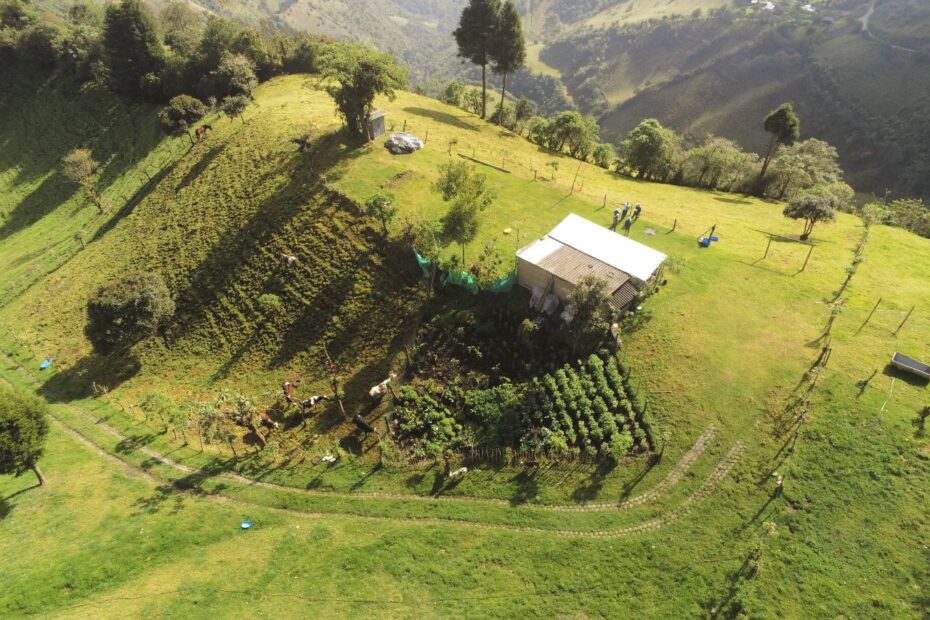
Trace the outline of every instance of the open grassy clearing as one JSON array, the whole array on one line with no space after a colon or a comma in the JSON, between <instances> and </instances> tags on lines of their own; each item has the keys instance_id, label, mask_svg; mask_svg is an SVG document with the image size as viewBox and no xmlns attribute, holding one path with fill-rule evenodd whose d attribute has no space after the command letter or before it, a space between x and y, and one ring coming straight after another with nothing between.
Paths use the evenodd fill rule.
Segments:
<instances>
[{"instance_id":1,"label":"open grassy clearing","mask_svg":"<svg viewBox=\"0 0 930 620\"><path fill-rule=\"evenodd\" d=\"M561 79L562 75L560 71L548 65L540 59L540 53L546 44L537 42L526 45L526 67L535 73L539 73Z\"/></svg>"},{"instance_id":2,"label":"open grassy clearing","mask_svg":"<svg viewBox=\"0 0 930 620\"><path fill-rule=\"evenodd\" d=\"M629 0L625 2L618 2L581 22L586 27L602 27L614 24L626 24L683 15L690 15L699 10L706 11L731 5L730 0Z\"/></svg>"},{"instance_id":3,"label":"open grassy clearing","mask_svg":"<svg viewBox=\"0 0 930 620\"><path fill-rule=\"evenodd\" d=\"M148 470L157 482L137 480L56 429L44 466L52 486L9 496L32 482L0 478L0 545L31 539L42 555L20 554L0 592L0 606L11 614L88 612L68 605L89 602L100 615L226 615L304 611L337 615L600 615L699 616L724 608L734 597L753 608L795 616L815 608L819 615L919 616L927 605L928 557L919 534L926 526L927 440L915 423L927 388L897 380L887 408L880 412L894 378L880 374L892 350L927 350L927 318L920 310L895 337L888 329L911 306L928 307L926 262L927 242L897 230L874 227L831 333L833 352L812 393L810 411L787 464L780 449L792 435L786 408L824 344L820 338L864 230L851 216L814 231L816 247L807 268L799 272L807 247L777 242L763 261L767 233L792 234L799 226L782 218L780 206L734 196L632 181L559 157L435 101L402 92L395 102L379 102L395 125L429 137L426 151L398 159L376 144L355 151L325 134L337 126L331 103L310 78L290 77L264 84L244 123L219 120L209 141L192 149L94 244L0 311L0 374L21 389L37 389L53 400L56 417L132 467ZM430 500L395 496L436 494L436 467L378 468L377 449L324 470L306 458L338 445L346 430L325 413L315 424L325 436L308 447L300 430L290 429L279 462L182 445L127 407L155 388L180 401L210 395L222 384L272 397L284 373L321 387L325 379L313 346L342 335L358 389L381 377L403 337L359 344L351 335L368 322L378 327L416 313L415 266L407 250L393 250L345 197L358 202L385 186L398 195L402 217L437 217L445 207L428 188L453 139L453 150L512 170L511 175L485 170L498 196L468 257L494 239L502 256L544 232L570 211L606 223L613 205L628 199L645 207L632 236L675 257L680 268L646 305L638 328L625 336L627 360L667 436L666 455L651 469L642 458L600 474L592 467L486 468ZM150 343L139 352L140 371L101 399L86 393L87 377L112 372L87 354L80 331L85 297L99 281L138 264L162 268L173 290L188 291L181 333L169 345ZM656 489L698 437L713 424L714 438L682 479L648 504L590 512L550 510L544 505L618 502ZM280 317L259 316L251 300L270 285L277 251L299 251L302 271L282 288L286 310ZM365 320L337 325L319 277L364 284L341 289ZM553 530L599 531L635 526L671 516L659 529L602 541L560 537ZM740 441L748 446L733 469L685 513L677 513ZM767 520L775 522L777 535L767 540L761 569L750 579L744 568ZM321 150L301 158L285 140L309 128L321 136ZM244 484L222 475L228 470L314 493ZM694 238L716 222L723 242L699 251ZM153 452L215 475L192 475L152 459ZM46 354L59 359L58 374L46 379L34 369ZM895 289L859 334L855 333L891 279ZM168 482L226 497L225 503L163 487ZM293 356L275 360L289 335L304 337ZM138 528L158 533L158 550L138 544ZM787 474L784 495L774 497L774 468ZM261 525L243 537L235 527L245 515ZM857 399L857 384L875 369L879 371ZM72 532L53 525L81 514ZM61 576L88 575L69 589ZM874 570L881 558L894 558L893 568ZM560 161L555 180L549 178L548 161ZM302 335L322 318L328 327ZM505 501L454 501L461 496ZM108 432L99 418L131 440Z\"/></svg>"}]
</instances>

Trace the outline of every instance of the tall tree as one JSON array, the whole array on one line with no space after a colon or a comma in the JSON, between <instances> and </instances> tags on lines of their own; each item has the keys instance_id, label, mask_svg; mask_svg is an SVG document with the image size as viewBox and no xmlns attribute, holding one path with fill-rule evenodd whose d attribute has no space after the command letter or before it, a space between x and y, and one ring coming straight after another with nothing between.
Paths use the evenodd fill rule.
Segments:
<instances>
[{"instance_id":1,"label":"tall tree","mask_svg":"<svg viewBox=\"0 0 930 620\"><path fill-rule=\"evenodd\" d=\"M791 103L784 103L768 114L765 119L763 124L765 131L771 134L771 138L758 179L760 183L764 177L775 153L779 145L792 146L800 134L800 121L795 112Z\"/></svg>"},{"instance_id":2,"label":"tall tree","mask_svg":"<svg viewBox=\"0 0 930 620\"><path fill-rule=\"evenodd\" d=\"M493 72L502 76L502 84L501 109L503 110L506 92L507 75L517 71L523 67L526 59L526 48L525 39L522 29L521 19L513 0L506 0L501 9L492 40L492 48L490 54ZM498 125L502 124L504 114L499 114L498 119Z\"/></svg>"},{"instance_id":3,"label":"tall tree","mask_svg":"<svg viewBox=\"0 0 930 620\"><path fill-rule=\"evenodd\" d=\"M468 5L463 9L458 28L453 32L458 48L458 55L482 67L482 96L481 117L485 119L487 108L487 92L486 69L491 60L492 49L498 24L501 7L500 0L469 0Z\"/></svg>"},{"instance_id":4,"label":"tall tree","mask_svg":"<svg viewBox=\"0 0 930 620\"><path fill-rule=\"evenodd\" d=\"M586 276L580 280L568 295L568 304L574 307L574 314L568 326L568 333L571 338L573 356L581 352L585 353L596 348L602 342L609 332L611 315L609 305L609 299L605 281L594 276Z\"/></svg>"},{"instance_id":5,"label":"tall tree","mask_svg":"<svg viewBox=\"0 0 930 620\"><path fill-rule=\"evenodd\" d=\"M164 52L151 15L147 8L138 0L123 0L118 4L107 6L104 34L104 48L112 86L115 91L128 96L139 97L143 92L142 79L149 74L157 74L164 64Z\"/></svg>"},{"instance_id":6,"label":"tall tree","mask_svg":"<svg viewBox=\"0 0 930 620\"><path fill-rule=\"evenodd\" d=\"M333 81L327 89L333 98L349 132L358 135L364 135L367 130L368 120L372 111L375 96L382 94L393 100L396 89L404 88L407 83L407 69L397 64L394 56L357 45L331 46L321 62L323 76Z\"/></svg>"},{"instance_id":7,"label":"tall tree","mask_svg":"<svg viewBox=\"0 0 930 620\"><path fill-rule=\"evenodd\" d=\"M36 476L40 486L45 484L45 479L37 463L44 450L44 444L48 431L47 404L36 397L19 394L11 389L0 385L0 475L9 474L20 475L31 469Z\"/></svg>"}]
</instances>

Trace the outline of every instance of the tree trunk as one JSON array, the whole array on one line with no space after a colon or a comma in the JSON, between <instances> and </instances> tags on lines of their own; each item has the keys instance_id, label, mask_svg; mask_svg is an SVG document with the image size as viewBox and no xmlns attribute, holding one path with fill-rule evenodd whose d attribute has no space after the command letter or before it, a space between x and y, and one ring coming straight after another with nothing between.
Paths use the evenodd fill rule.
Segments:
<instances>
[{"instance_id":1,"label":"tree trunk","mask_svg":"<svg viewBox=\"0 0 930 620\"><path fill-rule=\"evenodd\" d=\"M507 74L508 73L504 72L502 78L502 92L500 108L500 112L498 120L498 126L501 126L504 114L504 107L506 88L506 82Z\"/></svg>"},{"instance_id":2,"label":"tree trunk","mask_svg":"<svg viewBox=\"0 0 930 620\"><path fill-rule=\"evenodd\" d=\"M37 478L39 486L45 486L46 480L43 474L37 464L32 464L31 468Z\"/></svg>"},{"instance_id":3,"label":"tree trunk","mask_svg":"<svg viewBox=\"0 0 930 620\"><path fill-rule=\"evenodd\" d=\"M773 133L760 173L757 182L760 184L765 175L769 166L777 146L777 136Z\"/></svg>"},{"instance_id":4,"label":"tree trunk","mask_svg":"<svg viewBox=\"0 0 930 620\"><path fill-rule=\"evenodd\" d=\"M486 118L487 89L486 82L486 64L482 64L482 109L481 118L484 119Z\"/></svg>"}]
</instances>

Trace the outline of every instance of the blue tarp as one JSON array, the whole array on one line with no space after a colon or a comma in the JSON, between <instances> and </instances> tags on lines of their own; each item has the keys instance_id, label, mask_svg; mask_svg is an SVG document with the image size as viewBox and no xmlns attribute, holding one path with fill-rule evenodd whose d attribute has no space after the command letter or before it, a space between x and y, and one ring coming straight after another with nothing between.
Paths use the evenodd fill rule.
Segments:
<instances>
[{"instance_id":1,"label":"blue tarp","mask_svg":"<svg viewBox=\"0 0 930 620\"><path fill-rule=\"evenodd\" d=\"M50 367L53 363L53 360L49 359L45 359L39 366L39 370L45 370Z\"/></svg>"}]
</instances>

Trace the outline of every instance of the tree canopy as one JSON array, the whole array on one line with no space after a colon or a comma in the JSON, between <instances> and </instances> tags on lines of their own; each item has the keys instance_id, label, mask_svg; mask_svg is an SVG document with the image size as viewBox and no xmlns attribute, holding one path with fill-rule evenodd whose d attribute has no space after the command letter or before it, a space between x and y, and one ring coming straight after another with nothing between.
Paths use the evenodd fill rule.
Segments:
<instances>
[{"instance_id":1,"label":"tree canopy","mask_svg":"<svg viewBox=\"0 0 930 620\"><path fill-rule=\"evenodd\" d=\"M806 240L811 233L815 224L822 221L832 221L836 218L833 199L827 195L805 194L794 199L786 206L783 212L784 216L793 219L801 219L805 221L805 227L800 239Z\"/></svg>"},{"instance_id":2,"label":"tree canopy","mask_svg":"<svg viewBox=\"0 0 930 620\"><path fill-rule=\"evenodd\" d=\"M393 101L395 90L405 88L407 84L407 69L399 65L391 54L377 52L370 48L358 45L331 46L321 61L323 75L332 82L327 88L328 93L332 96L349 132L356 135L365 135L375 96L384 95Z\"/></svg>"},{"instance_id":3,"label":"tree canopy","mask_svg":"<svg viewBox=\"0 0 930 620\"><path fill-rule=\"evenodd\" d=\"M486 70L488 65L492 60L492 51L495 41L501 7L501 0L470 0L461 13L459 25L453 34L457 44L459 56L482 68L482 93L481 117L485 119L487 110L487 93Z\"/></svg>"},{"instance_id":4,"label":"tree canopy","mask_svg":"<svg viewBox=\"0 0 930 620\"><path fill-rule=\"evenodd\" d=\"M609 299L604 280L591 276L585 276L571 291L568 296L567 304L574 308L574 313L568 327L568 331L572 340L572 351L574 356L584 351L593 350L603 339L609 331L611 315L608 303Z\"/></svg>"},{"instance_id":5,"label":"tree canopy","mask_svg":"<svg viewBox=\"0 0 930 620\"><path fill-rule=\"evenodd\" d=\"M31 469L36 475L40 486L46 482L37 464L43 452L48 429L47 413L48 409L46 402L34 396L21 394L4 385L0 385L0 474L20 475Z\"/></svg>"},{"instance_id":6,"label":"tree canopy","mask_svg":"<svg viewBox=\"0 0 930 620\"><path fill-rule=\"evenodd\" d=\"M384 235L388 233L387 225L396 216L398 209L395 204L395 196L389 192L380 192L369 197L365 204L365 211L368 216L378 219L381 222Z\"/></svg>"},{"instance_id":7,"label":"tree canopy","mask_svg":"<svg viewBox=\"0 0 930 620\"><path fill-rule=\"evenodd\" d=\"M201 101L188 95L180 95L171 99L169 103L159 114L159 120L164 130L171 135L180 135L185 133L206 114L207 108Z\"/></svg>"},{"instance_id":8,"label":"tree canopy","mask_svg":"<svg viewBox=\"0 0 930 620\"><path fill-rule=\"evenodd\" d=\"M219 97L242 95L250 96L253 90L259 82L256 76L254 62L243 54L234 54L226 53L222 57L217 69L212 72L211 76L214 82L212 92Z\"/></svg>"},{"instance_id":9,"label":"tree canopy","mask_svg":"<svg viewBox=\"0 0 930 620\"><path fill-rule=\"evenodd\" d=\"M664 180L670 172L672 156L678 146L678 136L673 132L665 128L654 117L643 121L629 133L623 142L624 161L626 165L637 172L639 177L645 179Z\"/></svg>"},{"instance_id":10,"label":"tree canopy","mask_svg":"<svg viewBox=\"0 0 930 620\"><path fill-rule=\"evenodd\" d=\"M102 286L88 302L85 334L97 353L106 354L124 349L155 333L174 313L175 305L163 280L157 273L140 272Z\"/></svg>"},{"instance_id":11,"label":"tree canopy","mask_svg":"<svg viewBox=\"0 0 930 620\"><path fill-rule=\"evenodd\" d=\"M85 190L99 210L103 211L102 203L96 188L96 181L98 176L99 164L92 156L91 150L84 148L74 149L64 156L59 164L59 173L69 181L78 185Z\"/></svg>"},{"instance_id":12,"label":"tree canopy","mask_svg":"<svg viewBox=\"0 0 930 620\"><path fill-rule=\"evenodd\" d=\"M433 186L433 190L441 194L444 200L451 203L449 210L441 221L442 237L448 242L454 242L462 245L463 261L465 246L476 238L480 223L479 214L493 202L494 196L488 187L485 175L475 172L474 168L463 162L451 161L440 166L440 176Z\"/></svg>"},{"instance_id":13,"label":"tree canopy","mask_svg":"<svg viewBox=\"0 0 930 620\"><path fill-rule=\"evenodd\" d=\"M797 140L800 134L800 121L795 112L791 103L784 103L769 113L764 120L763 125L765 131L771 134L770 144L767 150L759 176L760 181L764 178L778 145L791 146Z\"/></svg>"},{"instance_id":14,"label":"tree canopy","mask_svg":"<svg viewBox=\"0 0 930 620\"><path fill-rule=\"evenodd\" d=\"M146 76L157 74L164 64L164 54L152 15L140 0L121 0L121 2L107 7L103 40L111 84L115 91L131 97L141 97L145 92L143 80Z\"/></svg>"}]
</instances>

